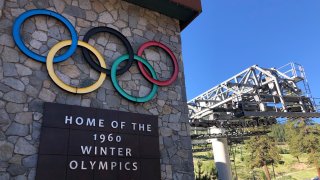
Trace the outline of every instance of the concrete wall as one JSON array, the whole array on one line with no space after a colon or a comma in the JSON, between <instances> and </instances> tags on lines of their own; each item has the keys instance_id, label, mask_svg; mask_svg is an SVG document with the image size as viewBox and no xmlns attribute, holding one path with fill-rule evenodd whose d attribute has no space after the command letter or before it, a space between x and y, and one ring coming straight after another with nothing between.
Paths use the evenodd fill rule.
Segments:
<instances>
[{"instance_id":1,"label":"concrete wall","mask_svg":"<svg viewBox=\"0 0 320 180\"><path fill-rule=\"evenodd\" d=\"M183 67L181 56L181 48L180 33L178 21L160 14L120 0L0 0L0 135L0 179L35 179L37 156L42 118L43 102L55 102L65 104L76 105L133 112L145 114L159 115L159 125L162 179L194 179L191 145L188 122ZM155 40L163 43L173 50L179 62L180 70L178 78L172 85L165 87L160 87L155 97L147 103L132 103L120 96L113 87L109 78L104 82L103 86L94 92L83 95L73 95L57 87L48 75L45 64L40 63L26 57L16 46L11 35L13 23L16 17L27 10L42 8L49 9L60 13L66 17L74 24L81 40L90 27L103 26L108 26L116 29L123 33L129 40L136 52L138 47L143 43L149 40ZM26 45L35 52L46 55L49 49L60 40L70 39L70 35L67 29L58 21L52 18L41 16L29 18L25 23L21 31ZM65 82L75 86L83 86L91 83L96 80L99 74L91 68L83 58L79 50L69 60L54 65L57 73ZM120 41L106 33L102 33L92 38L90 43L103 53L109 68L115 58L127 52ZM149 92L151 85L142 76L134 64L130 71L118 77L122 87L132 94L143 96ZM150 48L146 51L146 57L155 69L160 79L166 79L171 76L172 68L172 63L164 51L154 48Z\"/></svg>"}]
</instances>

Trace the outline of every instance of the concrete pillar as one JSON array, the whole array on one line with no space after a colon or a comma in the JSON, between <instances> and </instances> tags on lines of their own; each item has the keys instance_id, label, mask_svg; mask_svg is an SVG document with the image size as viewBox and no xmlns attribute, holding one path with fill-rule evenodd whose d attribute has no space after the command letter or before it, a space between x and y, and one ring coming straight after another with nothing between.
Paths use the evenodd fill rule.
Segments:
<instances>
[{"instance_id":1,"label":"concrete pillar","mask_svg":"<svg viewBox=\"0 0 320 180\"><path fill-rule=\"evenodd\" d=\"M232 180L232 174L231 167L230 158L228 150L227 138L214 138L208 140L212 145L213 152L216 168L218 172L218 179L221 180ZM212 134L217 134L222 133L225 131L224 129L212 128L210 130L211 135Z\"/></svg>"}]
</instances>

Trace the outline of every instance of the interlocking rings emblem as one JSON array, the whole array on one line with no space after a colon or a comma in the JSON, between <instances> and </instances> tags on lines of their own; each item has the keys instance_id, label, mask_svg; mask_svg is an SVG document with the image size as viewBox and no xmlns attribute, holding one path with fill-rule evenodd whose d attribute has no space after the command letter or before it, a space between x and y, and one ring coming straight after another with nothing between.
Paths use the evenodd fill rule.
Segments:
<instances>
[{"instance_id":1,"label":"interlocking rings emblem","mask_svg":"<svg viewBox=\"0 0 320 180\"><path fill-rule=\"evenodd\" d=\"M176 79L178 75L179 69L178 63L176 58L172 51L166 46L160 42L152 41L147 42L141 45L136 56L135 56L132 46L126 37L117 30L107 27L94 27L86 33L82 41L78 40L77 32L69 20L57 13L49 10L41 10L30 10L22 14L15 20L13 28L13 38L18 48L27 56L35 60L46 64L49 76L59 87L69 92L80 94L92 92L100 87L103 83L107 76L110 76L113 85L118 92L125 98L134 102L146 102L152 99L155 95L159 86L167 86L173 83ZM47 56L47 57L37 54L29 49L24 43L21 37L20 31L21 27L25 20L36 15L44 15L53 17L62 22L68 29L71 35L71 40L66 40L59 42L51 48ZM93 84L87 87L80 88L74 87L64 83L56 74L54 71L53 64L67 60L76 50L77 46L81 46L82 53L85 59L91 67L100 73L98 80ZM97 49L96 49L88 43L90 38L94 35L103 32L109 33L120 39L126 48L128 53L117 58L113 63L110 71L107 67L104 58ZM144 77L153 84L152 88L148 95L141 97L135 97L125 92L118 83L117 76L127 72L133 64L135 59L138 63L138 67ZM171 58L173 62L173 67L174 71L172 75L168 80L162 81L158 80L155 70L147 60L141 57L144 50L152 45L163 49ZM63 54L56 57L55 55L62 47L70 46L68 50ZM126 60L126 65L119 69L117 69L120 64ZM95 56L96 60L89 54L90 50Z\"/></svg>"}]
</instances>

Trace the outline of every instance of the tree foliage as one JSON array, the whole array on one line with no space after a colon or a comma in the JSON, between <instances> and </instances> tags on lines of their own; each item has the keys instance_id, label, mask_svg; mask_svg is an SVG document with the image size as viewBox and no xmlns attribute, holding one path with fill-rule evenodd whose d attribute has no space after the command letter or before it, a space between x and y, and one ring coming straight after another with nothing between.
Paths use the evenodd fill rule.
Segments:
<instances>
[{"instance_id":1,"label":"tree foliage","mask_svg":"<svg viewBox=\"0 0 320 180\"><path fill-rule=\"evenodd\" d=\"M262 167L266 164L269 165L273 164L277 164L280 161L281 157L279 154L279 151L276 145L274 138L273 138L269 136L254 136L256 137L251 137L246 143L246 148L252 156L249 159L251 167Z\"/></svg>"},{"instance_id":2,"label":"tree foliage","mask_svg":"<svg viewBox=\"0 0 320 180\"><path fill-rule=\"evenodd\" d=\"M287 132L287 137L290 150L290 152L293 156L297 157L303 153L307 153L309 163L314 165L318 172L318 176L320 177L320 125L318 124L313 124L311 120L306 120L304 121L295 121L287 122L286 128Z\"/></svg>"},{"instance_id":3,"label":"tree foliage","mask_svg":"<svg viewBox=\"0 0 320 180\"><path fill-rule=\"evenodd\" d=\"M197 162L197 170L195 171L196 173L196 180L206 180L217 179L217 173L216 169L214 165L214 163L210 164L208 168L210 168L206 171L204 171L203 162L199 160ZM205 173L206 172L208 173Z\"/></svg>"},{"instance_id":4,"label":"tree foliage","mask_svg":"<svg viewBox=\"0 0 320 180\"><path fill-rule=\"evenodd\" d=\"M298 124L294 121L288 121L285 126L286 130L286 137L288 145L289 145L290 153L293 157L297 158L299 163L299 157L304 151L303 147L301 145L301 137L303 134L301 130L300 131L301 126L302 125L298 123Z\"/></svg>"},{"instance_id":5,"label":"tree foliage","mask_svg":"<svg viewBox=\"0 0 320 180\"><path fill-rule=\"evenodd\" d=\"M203 174L204 174L204 171L202 169L203 164L202 161L198 160L200 161L197 161L197 165L198 169L196 172L197 176L196 177L197 179L201 179Z\"/></svg>"},{"instance_id":6,"label":"tree foliage","mask_svg":"<svg viewBox=\"0 0 320 180\"><path fill-rule=\"evenodd\" d=\"M276 124L272 126L271 127L271 133L269 135L274 138L277 142L285 142L286 140L286 130L285 125L281 124Z\"/></svg>"},{"instance_id":7,"label":"tree foliage","mask_svg":"<svg viewBox=\"0 0 320 180\"><path fill-rule=\"evenodd\" d=\"M276 145L275 139L272 137L266 135L264 136L258 136L252 137L247 141L246 142L246 148L251 155L248 159L249 166L253 169L255 167L259 168L263 168L266 176L270 179L270 174L267 165L276 164L281 160L281 156L279 155L279 151Z\"/></svg>"}]
</instances>

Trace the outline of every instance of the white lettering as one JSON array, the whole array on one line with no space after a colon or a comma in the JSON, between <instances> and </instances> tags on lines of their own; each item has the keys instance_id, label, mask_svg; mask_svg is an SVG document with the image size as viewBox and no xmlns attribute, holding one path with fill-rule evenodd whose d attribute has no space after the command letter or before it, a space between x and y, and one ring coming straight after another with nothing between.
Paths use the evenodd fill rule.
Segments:
<instances>
[{"instance_id":1,"label":"white lettering","mask_svg":"<svg viewBox=\"0 0 320 180\"><path fill-rule=\"evenodd\" d=\"M87 118L87 121L86 126L95 126L95 119L93 119Z\"/></svg>"},{"instance_id":2,"label":"white lettering","mask_svg":"<svg viewBox=\"0 0 320 180\"><path fill-rule=\"evenodd\" d=\"M119 162L119 170L122 170L122 162Z\"/></svg>"},{"instance_id":3,"label":"white lettering","mask_svg":"<svg viewBox=\"0 0 320 180\"><path fill-rule=\"evenodd\" d=\"M104 127L104 119L100 119L98 120L98 124L96 124L96 119L94 118L88 118L79 117L75 118L75 124L79 126L82 125L89 126L91 126L96 127L94 126ZM65 124L68 124L72 125L73 123L73 117L71 116L65 116ZM117 126L119 125L117 124L116 124Z\"/></svg>"},{"instance_id":4,"label":"white lettering","mask_svg":"<svg viewBox=\"0 0 320 180\"><path fill-rule=\"evenodd\" d=\"M103 147L105 148L101 147L100 150L100 155L107 155L107 147Z\"/></svg>"},{"instance_id":5,"label":"white lettering","mask_svg":"<svg viewBox=\"0 0 320 180\"><path fill-rule=\"evenodd\" d=\"M138 123L132 123L133 127L133 130L137 129L136 128L136 124Z\"/></svg>"},{"instance_id":6,"label":"white lettering","mask_svg":"<svg viewBox=\"0 0 320 180\"><path fill-rule=\"evenodd\" d=\"M126 166L130 164L130 162L126 162L128 163L125 163L125 168L127 171L131 171L129 170L131 169Z\"/></svg>"},{"instance_id":7,"label":"white lettering","mask_svg":"<svg viewBox=\"0 0 320 180\"><path fill-rule=\"evenodd\" d=\"M151 128L151 124L145 124L135 123L131 123L132 125L132 129L135 131L146 131L151 132L152 130Z\"/></svg>"},{"instance_id":8,"label":"white lettering","mask_svg":"<svg viewBox=\"0 0 320 180\"><path fill-rule=\"evenodd\" d=\"M68 117L70 116L65 116L65 124L72 124L72 116Z\"/></svg>"},{"instance_id":9,"label":"white lettering","mask_svg":"<svg viewBox=\"0 0 320 180\"><path fill-rule=\"evenodd\" d=\"M135 162L132 164L134 168L131 170L136 171L137 171L138 167L137 166L137 162Z\"/></svg>"},{"instance_id":10,"label":"white lettering","mask_svg":"<svg viewBox=\"0 0 320 180\"><path fill-rule=\"evenodd\" d=\"M139 124L139 131L144 131L144 124Z\"/></svg>"},{"instance_id":11,"label":"white lettering","mask_svg":"<svg viewBox=\"0 0 320 180\"><path fill-rule=\"evenodd\" d=\"M102 170L100 169L104 170L103 169L108 170L108 166L107 162L99 162L99 170Z\"/></svg>"},{"instance_id":12,"label":"white lettering","mask_svg":"<svg viewBox=\"0 0 320 180\"><path fill-rule=\"evenodd\" d=\"M122 130L125 126L125 122L121 122L121 128Z\"/></svg>"},{"instance_id":13,"label":"white lettering","mask_svg":"<svg viewBox=\"0 0 320 180\"><path fill-rule=\"evenodd\" d=\"M104 127L104 119L99 119L99 127Z\"/></svg>"},{"instance_id":14,"label":"white lettering","mask_svg":"<svg viewBox=\"0 0 320 180\"><path fill-rule=\"evenodd\" d=\"M130 148L126 148L126 156L132 156L131 151L131 149Z\"/></svg>"},{"instance_id":15,"label":"white lettering","mask_svg":"<svg viewBox=\"0 0 320 180\"><path fill-rule=\"evenodd\" d=\"M118 122L116 121L112 121L111 124L112 128L115 128L113 129L118 128Z\"/></svg>"},{"instance_id":16,"label":"white lettering","mask_svg":"<svg viewBox=\"0 0 320 180\"><path fill-rule=\"evenodd\" d=\"M115 166L116 168L117 163L115 162L111 162L111 169L112 171Z\"/></svg>"},{"instance_id":17,"label":"white lettering","mask_svg":"<svg viewBox=\"0 0 320 180\"><path fill-rule=\"evenodd\" d=\"M138 162L132 162L124 161L124 162L120 160L119 162L115 161L79 161L73 160L69 162L69 168L72 170L77 170L75 169L84 170L109 170L113 171L114 170L118 170L123 171L121 170L132 171L137 171L138 169Z\"/></svg>"},{"instance_id":18,"label":"white lettering","mask_svg":"<svg viewBox=\"0 0 320 180\"><path fill-rule=\"evenodd\" d=\"M123 148L118 148L118 156L123 156Z\"/></svg>"},{"instance_id":19,"label":"white lettering","mask_svg":"<svg viewBox=\"0 0 320 180\"><path fill-rule=\"evenodd\" d=\"M81 146L82 154L88 154L89 155L91 151L92 147L93 146Z\"/></svg>"},{"instance_id":20,"label":"white lettering","mask_svg":"<svg viewBox=\"0 0 320 180\"><path fill-rule=\"evenodd\" d=\"M88 168L84 167L84 161L82 161L81 164L81 168L82 170L86 170Z\"/></svg>"},{"instance_id":21,"label":"white lettering","mask_svg":"<svg viewBox=\"0 0 320 180\"><path fill-rule=\"evenodd\" d=\"M78 162L74 160L70 162L69 165L70 169L74 170L77 169L78 165Z\"/></svg>"},{"instance_id":22,"label":"white lettering","mask_svg":"<svg viewBox=\"0 0 320 180\"><path fill-rule=\"evenodd\" d=\"M77 125L82 125L84 120L83 119L82 117L77 117L75 121Z\"/></svg>"},{"instance_id":23,"label":"white lettering","mask_svg":"<svg viewBox=\"0 0 320 180\"><path fill-rule=\"evenodd\" d=\"M94 168L95 163L96 165L96 161L90 161L91 169L92 171Z\"/></svg>"},{"instance_id":24,"label":"white lettering","mask_svg":"<svg viewBox=\"0 0 320 180\"><path fill-rule=\"evenodd\" d=\"M111 154L113 157L114 153L115 147L110 147L109 149L111 150Z\"/></svg>"},{"instance_id":25,"label":"white lettering","mask_svg":"<svg viewBox=\"0 0 320 180\"><path fill-rule=\"evenodd\" d=\"M132 156L132 152L131 148L124 148L118 147L120 148L114 147L107 147L89 146L80 146L82 154L85 155L101 155L108 156L106 155L117 156L115 155L121 156L125 156L129 157Z\"/></svg>"}]
</instances>

